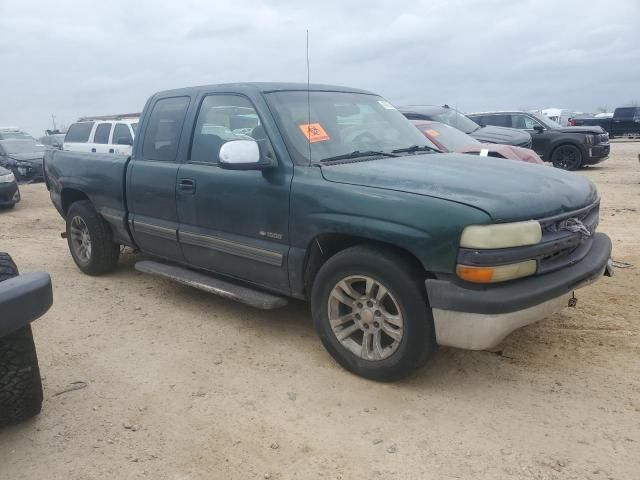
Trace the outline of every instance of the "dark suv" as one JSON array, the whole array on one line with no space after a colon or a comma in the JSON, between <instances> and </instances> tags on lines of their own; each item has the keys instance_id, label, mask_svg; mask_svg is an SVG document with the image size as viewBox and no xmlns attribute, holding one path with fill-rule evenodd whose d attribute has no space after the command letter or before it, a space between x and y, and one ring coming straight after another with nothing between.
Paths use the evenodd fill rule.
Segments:
<instances>
[{"instance_id":1,"label":"dark suv","mask_svg":"<svg viewBox=\"0 0 640 480\"><path fill-rule=\"evenodd\" d=\"M590 165L598 163L606 159L610 152L609 135L599 126L563 127L549 118L539 114L521 111L505 111L503 112L488 112L467 114L469 118L481 125L489 125L516 128L529 132L533 141L533 149L544 161L552 162L555 167L567 170L575 170L585 165Z\"/></svg>"},{"instance_id":2,"label":"dark suv","mask_svg":"<svg viewBox=\"0 0 640 480\"><path fill-rule=\"evenodd\" d=\"M441 106L425 105L427 106L407 106L398 108L401 113L407 118L411 120L429 120L444 123L457 129L473 137L482 143L487 143L504 144L526 148L532 148L532 140L530 135L517 129L491 126L482 126L456 110L447 105Z\"/></svg>"}]
</instances>

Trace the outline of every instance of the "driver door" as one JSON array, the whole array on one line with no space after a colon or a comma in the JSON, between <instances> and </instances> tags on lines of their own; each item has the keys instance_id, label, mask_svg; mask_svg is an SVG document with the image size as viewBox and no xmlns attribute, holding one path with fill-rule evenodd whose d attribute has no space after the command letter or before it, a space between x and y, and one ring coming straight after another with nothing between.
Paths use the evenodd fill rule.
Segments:
<instances>
[{"instance_id":1,"label":"driver door","mask_svg":"<svg viewBox=\"0 0 640 480\"><path fill-rule=\"evenodd\" d=\"M277 168L265 170L227 170L219 167L218 158L220 148L225 142L240 139L256 139L263 151L270 149L270 142L254 107L246 97L232 94L212 94L202 96L187 160L180 166L177 178L177 203L179 223L179 239L185 259L194 266L280 290L289 290L287 263L289 239L289 203L290 187L293 173L292 166L279 161Z\"/></svg>"}]
</instances>

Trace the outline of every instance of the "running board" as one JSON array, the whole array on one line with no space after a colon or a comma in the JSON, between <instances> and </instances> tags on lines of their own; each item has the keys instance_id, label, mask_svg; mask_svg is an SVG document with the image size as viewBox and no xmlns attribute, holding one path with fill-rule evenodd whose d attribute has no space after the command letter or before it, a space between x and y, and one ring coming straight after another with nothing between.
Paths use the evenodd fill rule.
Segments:
<instances>
[{"instance_id":1,"label":"running board","mask_svg":"<svg viewBox=\"0 0 640 480\"><path fill-rule=\"evenodd\" d=\"M135 267L137 271L170 279L176 282L227 298L256 308L268 310L288 305L288 299L248 287L236 284L182 267L153 261L146 260L135 263Z\"/></svg>"}]
</instances>

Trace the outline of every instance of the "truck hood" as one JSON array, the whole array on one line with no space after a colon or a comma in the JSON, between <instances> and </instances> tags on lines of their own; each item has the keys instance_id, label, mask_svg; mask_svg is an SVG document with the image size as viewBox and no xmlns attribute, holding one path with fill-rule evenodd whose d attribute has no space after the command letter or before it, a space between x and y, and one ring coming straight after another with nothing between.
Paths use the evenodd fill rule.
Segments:
<instances>
[{"instance_id":1,"label":"truck hood","mask_svg":"<svg viewBox=\"0 0 640 480\"><path fill-rule=\"evenodd\" d=\"M552 130L564 133L579 133L596 134L600 134L606 132L603 128L599 126L572 126L568 127L564 127Z\"/></svg>"},{"instance_id":2,"label":"truck hood","mask_svg":"<svg viewBox=\"0 0 640 480\"><path fill-rule=\"evenodd\" d=\"M475 207L484 211L496 222L516 221L543 218L579 209L596 201L598 196L595 186L580 175L546 166L489 157L479 158L475 156L454 153L417 155L321 166L323 176L327 181L403 192L447 200Z\"/></svg>"},{"instance_id":3,"label":"truck hood","mask_svg":"<svg viewBox=\"0 0 640 480\"><path fill-rule=\"evenodd\" d=\"M504 127L486 126L470 133L470 135L478 140L482 143L492 143L505 144L517 146L529 146L531 141L531 137L529 133L520 130Z\"/></svg>"}]
</instances>

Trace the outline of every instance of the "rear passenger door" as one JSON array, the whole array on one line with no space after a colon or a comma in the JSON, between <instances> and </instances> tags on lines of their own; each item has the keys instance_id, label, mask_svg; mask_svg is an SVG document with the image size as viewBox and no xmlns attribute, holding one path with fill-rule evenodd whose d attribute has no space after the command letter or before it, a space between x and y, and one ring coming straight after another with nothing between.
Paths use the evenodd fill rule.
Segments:
<instances>
[{"instance_id":1,"label":"rear passenger door","mask_svg":"<svg viewBox=\"0 0 640 480\"><path fill-rule=\"evenodd\" d=\"M258 141L262 155L275 155L263 124L250 100L244 96L233 94L212 94L204 96L200 102L187 161L180 166L177 187L178 212L180 221L179 237L185 258L192 265L280 290L288 290L287 258L289 239L288 231L290 186L293 172L292 166L280 161L277 168L265 170L228 170L218 167L218 157L221 146L229 140L252 139Z\"/></svg>"},{"instance_id":2,"label":"rear passenger door","mask_svg":"<svg viewBox=\"0 0 640 480\"><path fill-rule=\"evenodd\" d=\"M146 121L142 145L137 145L135 160L131 162L128 172L127 187L127 201L131 213L130 220L136 243L145 252L172 260L183 260L177 237L178 219L176 205L176 181L178 169L177 154L190 98L186 96L178 96L158 99L150 107L151 113Z\"/></svg>"},{"instance_id":3,"label":"rear passenger door","mask_svg":"<svg viewBox=\"0 0 640 480\"><path fill-rule=\"evenodd\" d=\"M109 141L111 133L112 125L110 122L106 122L102 123L98 123L94 131L93 136L93 143L91 146L91 151L99 153L113 153L113 151L109 152L111 148Z\"/></svg>"}]
</instances>

